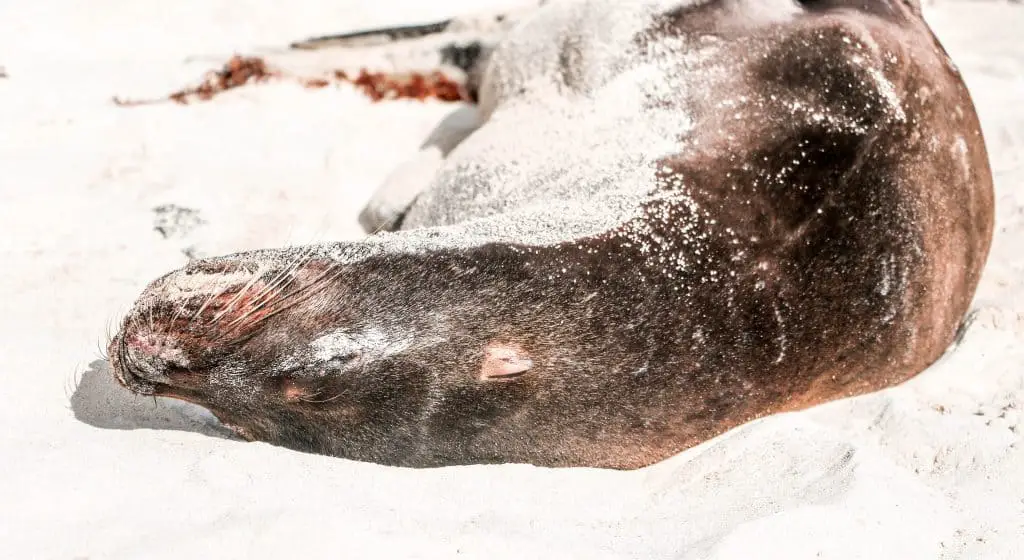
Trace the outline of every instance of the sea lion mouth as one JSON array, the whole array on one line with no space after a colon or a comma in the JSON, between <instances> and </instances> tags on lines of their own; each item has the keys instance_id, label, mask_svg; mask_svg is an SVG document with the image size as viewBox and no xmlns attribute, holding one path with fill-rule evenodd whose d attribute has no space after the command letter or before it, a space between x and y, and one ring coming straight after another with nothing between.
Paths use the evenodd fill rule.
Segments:
<instances>
[{"instance_id":1,"label":"sea lion mouth","mask_svg":"<svg viewBox=\"0 0 1024 560\"><path fill-rule=\"evenodd\" d=\"M148 396L156 394L157 384L150 380L146 379L140 371L134 370L127 352L127 348L122 337L119 333L111 342L109 346L109 359L115 379L124 387L133 393Z\"/></svg>"},{"instance_id":2,"label":"sea lion mouth","mask_svg":"<svg viewBox=\"0 0 1024 560\"><path fill-rule=\"evenodd\" d=\"M150 375L133 360L123 336L119 335L111 342L109 355L111 366L116 380L124 387L133 393L145 396L157 396L173 398L202 405L195 398L165 382L153 379Z\"/></svg>"},{"instance_id":3,"label":"sea lion mouth","mask_svg":"<svg viewBox=\"0 0 1024 560\"><path fill-rule=\"evenodd\" d=\"M113 370L116 378L119 383L133 393L145 396L153 396L157 395L158 389L158 385L141 377L135 373L126 368L122 368L114 367Z\"/></svg>"},{"instance_id":4,"label":"sea lion mouth","mask_svg":"<svg viewBox=\"0 0 1024 560\"><path fill-rule=\"evenodd\" d=\"M115 378L121 385L136 395L171 398L206 407L206 403L193 392L164 383L152 381L142 376L139 371L135 370L130 366L113 365L113 370Z\"/></svg>"}]
</instances>

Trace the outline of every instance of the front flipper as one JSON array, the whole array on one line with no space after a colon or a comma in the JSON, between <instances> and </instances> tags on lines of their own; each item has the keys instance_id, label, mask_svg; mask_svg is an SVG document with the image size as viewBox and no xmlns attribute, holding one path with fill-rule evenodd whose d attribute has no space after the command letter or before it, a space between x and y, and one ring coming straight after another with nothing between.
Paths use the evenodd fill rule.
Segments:
<instances>
[{"instance_id":1,"label":"front flipper","mask_svg":"<svg viewBox=\"0 0 1024 560\"><path fill-rule=\"evenodd\" d=\"M479 110L474 106L463 106L451 113L437 125L415 155L398 166L377 189L359 215L359 222L367 233L396 230L400 228L403 217L419 195L429 187L448 153L480 126Z\"/></svg>"},{"instance_id":2,"label":"front flipper","mask_svg":"<svg viewBox=\"0 0 1024 560\"><path fill-rule=\"evenodd\" d=\"M356 73L362 68L398 73L439 71L465 87L474 99L491 53L506 32L525 14L534 10L535 4L514 11L482 13L478 15L453 18L435 22L355 31L309 38L293 42L287 50L267 54L265 58L270 66L286 71L301 70L302 74L329 73L339 70Z\"/></svg>"},{"instance_id":3,"label":"front flipper","mask_svg":"<svg viewBox=\"0 0 1024 560\"><path fill-rule=\"evenodd\" d=\"M517 10L506 12L491 12L428 23L362 30L310 38L292 43L290 49L265 56L269 67L304 75L356 70L367 67L394 73L440 71L463 87L475 101L490 55L507 30L547 0L541 0ZM472 107L462 107L442 121L423 144L417 154L397 168L376 191L358 217L361 225L368 233L398 230L405 214L422 191L427 188L449 152L481 125L478 111Z\"/></svg>"},{"instance_id":4,"label":"front flipper","mask_svg":"<svg viewBox=\"0 0 1024 560\"><path fill-rule=\"evenodd\" d=\"M358 31L314 37L292 43L289 48L306 50L319 49L330 47L343 47L347 48L372 46L384 44L401 40L413 39L445 32L453 22L453 18L438 22Z\"/></svg>"}]
</instances>

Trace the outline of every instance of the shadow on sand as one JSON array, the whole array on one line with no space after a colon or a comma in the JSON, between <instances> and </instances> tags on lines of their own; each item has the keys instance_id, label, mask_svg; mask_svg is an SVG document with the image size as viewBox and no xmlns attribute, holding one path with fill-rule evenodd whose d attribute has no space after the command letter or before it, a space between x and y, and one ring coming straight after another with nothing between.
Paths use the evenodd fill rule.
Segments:
<instances>
[{"instance_id":1,"label":"shadow on sand","mask_svg":"<svg viewBox=\"0 0 1024 560\"><path fill-rule=\"evenodd\" d=\"M151 429L189 431L226 439L237 439L229 430L222 426L212 414L201 407L177 400L158 397L144 397L133 394L118 384L107 361L95 360L87 367L70 398L71 408L77 420L99 428L128 430L135 429Z\"/></svg>"}]
</instances>

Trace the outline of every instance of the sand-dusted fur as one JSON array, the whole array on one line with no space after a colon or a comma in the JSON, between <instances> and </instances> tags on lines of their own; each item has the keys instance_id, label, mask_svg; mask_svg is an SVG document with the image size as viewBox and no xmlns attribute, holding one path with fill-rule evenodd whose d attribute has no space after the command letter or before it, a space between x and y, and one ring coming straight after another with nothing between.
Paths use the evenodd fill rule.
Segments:
<instances>
[{"instance_id":1,"label":"sand-dusted fur","mask_svg":"<svg viewBox=\"0 0 1024 560\"><path fill-rule=\"evenodd\" d=\"M970 303L992 239L992 172L968 90L913 2L897 0L840 1L714 0L706 2L593 0L551 3L523 16L481 59L480 126L438 161L436 172L386 222L401 229L357 242L252 252L194 262L147 287L109 348L118 379L134 392L182 398L207 407L245 437L318 453L406 466L499 462L632 468L648 465L751 419L891 386L919 373L947 349Z\"/></svg>"}]
</instances>

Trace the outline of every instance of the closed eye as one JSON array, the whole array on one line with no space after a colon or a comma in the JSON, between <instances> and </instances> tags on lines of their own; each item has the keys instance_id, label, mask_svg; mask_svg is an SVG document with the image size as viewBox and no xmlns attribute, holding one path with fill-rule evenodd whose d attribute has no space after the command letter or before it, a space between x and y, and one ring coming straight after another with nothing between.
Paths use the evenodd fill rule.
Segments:
<instances>
[{"instance_id":1,"label":"closed eye","mask_svg":"<svg viewBox=\"0 0 1024 560\"><path fill-rule=\"evenodd\" d=\"M325 364L328 369L338 370L343 369L353 364L362 354L354 351L343 355L335 356L328 360Z\"/></svg>"},{"instance_id":2,"label":"closed eye","mask_svg":"<svg viewBox=\"0 0 1024 560\"><path fill-rule=\"evenodd\" d=\"M300 376L302 372L306 370L310 366L306 365L302 365L280 370L275 376L282 377L291 377Z\"/></svg>"},{"instance_id":3,"label":"closed eye","mask_svg":"<svg viewBox=\"0 0 1024 560\"><path fill-rule=\"evenodd\" d=\"M296 366L281 370L277 375L280 377L303 378L313 379L324 377L331 374L338 373L352 366L361 356L361 352L353 352L342 355L335 356L324 362L320 361Z\"/></svg>"}]
</instances>

